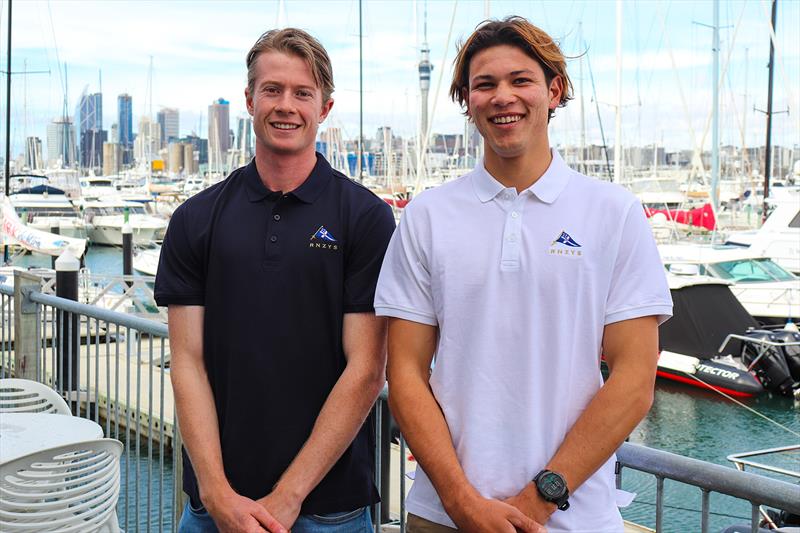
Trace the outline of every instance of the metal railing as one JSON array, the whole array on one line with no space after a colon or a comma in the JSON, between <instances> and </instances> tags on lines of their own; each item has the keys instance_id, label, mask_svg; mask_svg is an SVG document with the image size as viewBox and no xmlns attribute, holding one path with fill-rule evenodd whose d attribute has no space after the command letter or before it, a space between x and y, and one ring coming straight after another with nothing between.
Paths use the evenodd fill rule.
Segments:
<instances>
[{"instance_id":1,"label":"metal railing","mask_svg":"<svg viewBox=\"0 0 800 533\"><path fill-rule=\"evenodd\" d=\"M36 380L48 384L64 396L75 415L92 419L102 426L106 436L116 438L125 445L118 516L125 532L176 531L181 510L180 443L168 370L169 359L168 330L165 324L76 302L40 292L41 280L23 271L15 274L15 289L0 285L0 377L18 377ZM800 514L800 486L642 446L626 443L618 451L617 484L621 486L623 470L628 469L651 474L657 480L655 530L664 532L664 481L668 479L696 487L701 491L702 501L700 531L709 531L710 493L725 494L751 503L751 530L757 532L760 506L764 505ZM393 443L385 388L372 415L376 436L376 483L381 492L383 502L374 508L374 520L385 530L405 531L405 508L407 451L401 435L398 443Z\"/></svg>"},{"instance_id":2,"label":"metal railing","mask_svg":"<svg viewBox=\"0 0 800 533\"><path fill-rule=\"evenodd\" d=\"M127 532L174 531L179 510L180 480L174 473L179 471L180 454L172 451L180 442L175 423L174 406L168 372L168 332L166 324L65 299L41 291L41 279L26 272L16 272L14 290L0 285L0 377L15 377L35 380L49 385L64 397L74 415L90 419L101 425L105 436L120 440L125 446L121 471L122 488L117 511L121 527Z\"/></svg>"}]
</instances>

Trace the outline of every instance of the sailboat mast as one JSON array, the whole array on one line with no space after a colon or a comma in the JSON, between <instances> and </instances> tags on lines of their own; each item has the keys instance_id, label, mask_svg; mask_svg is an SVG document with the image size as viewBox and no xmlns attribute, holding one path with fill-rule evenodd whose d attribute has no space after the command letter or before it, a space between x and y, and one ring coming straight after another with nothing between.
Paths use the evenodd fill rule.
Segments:
<instances>
[{"instance_id":1,"label":"sailboat mast","mask_svg":"<svg viewBox=\"0 0 800 533\"><path fill-rule=\"evenodd\" d=\"M712 121L713 125L712 130L712 172L711 195L714 212L717 212L719 208L719 51L720 47L719 28L719 0L714 0L713 7L713 46L712 50L713 56L712 89L712 95L713 99L712 108L713 117Z\"/></svg>"},{"instance_id":2,"label":"sailboat mast","mask_svg":"<svg viewBox=\"0 0 800 533\"><path fill-rule=\"evenodd\" d=\"M777 0L772 0L771 23L770 42L768 85L768 92L766 136L764 175L764 199L762 215L762 219L765 220L767 215L767 198L769 194L769 186L772 160L771 155L772 114L773 104L774 55L774 48L773 35L776 30L777 8Z\"/></svg>"},{"instance_id":3,"label":"sailboat mast","mask_svg":"<svg viewBox=\"0 0 800 533\"><path fill-rule=\"evenodd\" d=\"M621 141L622 129L621 122L622 100L622 0L616 0L616 73L617 95L615 122L614 182L620 183L622 175L622 148Z\"/></svg>"},{"instance_id":4,"label":"sailboat mast","mask_svg":"<svg viewBox=\"0 0 800 533\"><path fill-rule=\"evenodd\" d=\"M10 124L11 80L11 42L12 0L8 0L8 33L6 83L6 131L5 162L5 195L9 196L10 178ZM9 249L7 244L4 248L4 263L8 263L9 257Z\"/></svg>"},{"instance_id":5,"label":"sailboat mast","mask_svg":"<svg viewBox=\"0 0 800 533\"><path fill-rule=\"evenodd\" d=\"M580 112L581 128L580 145L581 149L580 162L580 169L583 174L587 174L586 157L587 159L586 148L586 126L584 102L584 94L583 85L584 79L583 68L584 54L580 56L579 69L579 80L580 86L579 90L580 94ZM582 22L579 22L578 27L579 36L578 40L579 44L583 42L582 33Z\"/></svg>"},{"instance_id":6,"label":"sailboat mast","mask_svg":"<svg viewBox=\"0 0 800 533\"><path fill-rule=\"evenodd\" d=\"M363 77L363 31L362 8L363 0L359 0L359 132L358 147L357 178L359 182L363 181L363 174L362 170L363 158Z\"/></svg>"}]
</instances>

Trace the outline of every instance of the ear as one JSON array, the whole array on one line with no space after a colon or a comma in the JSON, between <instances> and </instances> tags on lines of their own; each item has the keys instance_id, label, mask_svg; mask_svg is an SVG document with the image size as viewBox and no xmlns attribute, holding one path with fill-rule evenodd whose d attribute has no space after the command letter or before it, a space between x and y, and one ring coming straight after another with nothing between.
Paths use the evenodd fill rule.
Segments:
<instances>
[{"instance_id":1,"label":"ear","mask_svg":"<svg viewBox=\"0 0 800 533\"><path fill-rule=\"evenodd\" d=\"M327 117L333 107L334 101L332 98L330 98L323 104L319 122L321 124Z\"/></svg>"},{"instance_id":2,"label":"ear","mask_svg":"<svg viewBox=\"0 0 800 533\"><path fill-rule=\"evenodd\" d=\"M244 93L245 93L246 105L249 114L252 116L254 115L253 101L253 97L250 91L249 87L246 87Z\"/></svg>"},{"instance_id":3,"label":"ear","mask_svg":"<svg viewBox=\"0 0 800 533\"><path fill-rule=\"evenodd\" d=\"M467 87L463 87L461 90L461 95L463 103L464 101L465 115L470 119L468 120L473 120L469 104L469 92Z\"/></svg>"},{"instance_id":4,"label":"ear","mask_svg":"<svg viewBox=\"0 0 800 533\"><path fill-rule=\"evenodd\" d=\"M564 81L561 75L556 75L551 81L548 89L550 98L549 101L549 109L554 110L557 108L561 101L562 96L564 92Z\"/></svg>"}]
</instances>

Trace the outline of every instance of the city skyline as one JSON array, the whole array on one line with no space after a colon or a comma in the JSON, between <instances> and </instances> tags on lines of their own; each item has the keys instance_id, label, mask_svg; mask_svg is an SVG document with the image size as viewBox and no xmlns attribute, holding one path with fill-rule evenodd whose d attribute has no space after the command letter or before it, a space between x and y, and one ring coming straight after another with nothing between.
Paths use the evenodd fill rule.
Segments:
<instances>
[{"instance_id":1,"label":"city skyline","mask_svg":"<svg viewBox=\"0 0 800 533\"><path fill-rule=\"evenodd\" d=\"M104 94L102 121L109 133L119 111L115 104L120 93L132 95L131 123L167 107L179 110L181 135L208 133L208 106L220 97L230 102L231 130L237 117L246 116L243 91L245 82L244 55L263 29L291 24L309 30L327 46L333 62L336 85L334 111L325 126L340 128L347 140L358 136L358 2L350 1L286 2L199 4L193 17L200 21L194 29L177 23L186 6L180 3L147 4L79 2L27 2L14 8L12 72L50 69L50 74L16 75L12 81L12 158L24 150L26 136L44 137L48 123L63 114L63 87L69 86L68 112L75 113L82 92ZM694 147L706 133L703 148L709 150L708 115L710 107L711 31L691 22L711 23L712 2L657 4L625 1L623 32L623 145L659 144L673 150ZM587 143L600 143L598 112L602 117L607 145L614 145L614 102L616 98L614 34L614 2L574 2L567 7L551 2L494 1L488 4L493 18L515 13L526 16L559 39L566 54L575 56L588 49L588 61L570 60L569 67L577 98L558 111L551 127L551 143L576 145L580 142L580 97L582 88ZM364 2L364 133L368 138L380 126L391 126L399 136L414 136L419 120L419 64L425 2ZM721 144L763 145L766 119L751 107L766 108L766 60L768 53L768 3L724 2L721 7L722 45ZM446 99L456 41L468 34L484 16L485 2L460 2L448 37L453 1L428 2L428 44L433 71L430 84L429 114L432 132L457 133L465 129L460 109ZM776 31L775 112L800 108L797 87L800 41L790 22L800 19L800 5L782 1ZM800 142L798 112L773 116L773 143L790 146ZM236 33L211 31L234 21L238 24ZM588 71L591 66L596 87L596 105ZM127 23L110 22L124 12ZM5 45L5 11L0 40ZM145 90L152 79L152 102ZM62 78L65 61L69 80ZM152 78L148 67L153 56Z\"/></svg>"}]
</instances>

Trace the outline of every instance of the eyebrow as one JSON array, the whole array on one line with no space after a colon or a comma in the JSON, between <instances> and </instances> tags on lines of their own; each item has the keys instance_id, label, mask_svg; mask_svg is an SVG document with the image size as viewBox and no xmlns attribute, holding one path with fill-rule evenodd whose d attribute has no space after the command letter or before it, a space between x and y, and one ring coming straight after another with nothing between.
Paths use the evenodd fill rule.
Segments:
<instances>
[{"instance_id":1,"label":"eyebrow","mask_svg":"<svg viewBox=\"0 0 800 533\"><path fill-rule=\"evenodd\" d=\"M272 85L282 87L286 87L287 85L295 89L308 90L312 91L318 87L311 85L301 85L293 86L290 84L279 82L275 80L270 80L268 79L261 82L258 86L260 88L268 85Z\"/></svg>"},{"instance_id":2,"label":"eyebrow","mask_svg":"<svg viewBox=\"0 0 800 533\"><path fill-rule=\"evenodd\" d=\"M483 74L475 76L471 80L472 82L485 81L490 81L495 79L495 76L487 74ZM515 76L523 74L535 75L534 71L527 69L523 69L521 70L516 70L509 73L510 76Z\"/></svg>"}]
</instances>

